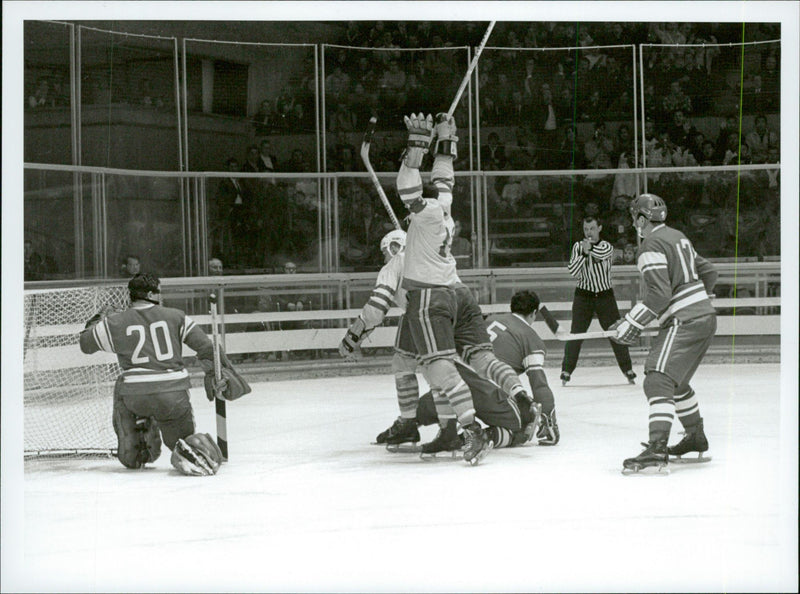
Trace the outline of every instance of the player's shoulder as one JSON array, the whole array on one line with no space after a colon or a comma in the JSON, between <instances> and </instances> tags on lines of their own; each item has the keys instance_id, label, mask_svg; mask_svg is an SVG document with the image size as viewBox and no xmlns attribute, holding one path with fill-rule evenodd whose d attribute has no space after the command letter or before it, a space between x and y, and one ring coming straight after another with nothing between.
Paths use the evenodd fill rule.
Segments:
<instances>
[{"instance_id":1,"label":"player's shoulder","mask_svg":"<svg viewBox=\"0 0 800 594\"><path fill-rule=\"evenodd\" d=\"M160 305L153 305L153 307L148 310L148 317L152 319L161 319L169 321L173 321L182 322L187 316L183 310L177 308Z\"/></svg>"},{"instance_id":2,"label":"player's shoulder","mask_svg":"<svg viewBox=\"0 0 800 594\"><path fill-rule=\"evenodd\" d=\"M524 337L535 333L533 329L522 319L516 315L510 312L505 312L500 314L495 314L494 318L490 317L489 319L493 319L498 322L503 324L508 330L508 332L517 337Z\"/></svg>"}]
</instances>

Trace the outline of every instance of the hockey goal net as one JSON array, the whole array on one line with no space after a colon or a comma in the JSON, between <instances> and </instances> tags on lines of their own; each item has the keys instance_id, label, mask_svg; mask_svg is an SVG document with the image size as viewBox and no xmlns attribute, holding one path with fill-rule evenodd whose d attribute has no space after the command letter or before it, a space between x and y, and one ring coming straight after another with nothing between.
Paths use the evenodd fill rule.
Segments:
<instances>
[{"instance_id":1,"label":"hockey goal net","mask_svg":"<svg viewBox=\"0 0 800 594\"><path fill-rule=\"evenodd\" d=\"M114 355L102 352L86 356L79 350L78 337L87 320L103 308L124 309L129 303L127 287L119 285L25 291L24 298L24 450L26 458L42 456L71 456L114 455L116 448L116 438L112 426L113 385L121 370Z\"/></svg>"}]
</instances>

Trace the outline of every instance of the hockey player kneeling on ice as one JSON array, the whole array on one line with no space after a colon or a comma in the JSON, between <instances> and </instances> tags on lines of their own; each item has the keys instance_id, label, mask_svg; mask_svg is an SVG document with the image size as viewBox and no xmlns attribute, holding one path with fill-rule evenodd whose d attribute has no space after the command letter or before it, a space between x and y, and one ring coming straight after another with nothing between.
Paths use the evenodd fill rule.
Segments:
<instances>
[{"instance_id":1,"label":"hockey player kneeling on ice","mask_svg":"<svg viewBox=\"0 0 800 594\"><path fill-rule=\"evenodd\" d=\"M101 311L89 320L79 338L80 349L87 354L103 351L116 354L122 371L114 390L112 421L118 440L117 456L124 466L135 469L156 460L160 454L161 440L172 451L180 440L186 440L195 433L194 416L189 396L190 380L182 355L183 343L195 351L198 360L206 372L207 387L211 375L212 400L214 388L219 389L225 398L235 399L250 390L246 382L230 368L218 385L213 378L213 347L211 341L189 316L177 309L164 307L160 304L160 280L151 274L137 274L128 283L131 301L130 307L122 312L109 313ZM229 364L223 356L223 362Z\"/></svg>"},{"instance_id":2,"label":"hockey player kneeling on ice","mask_svg":"<svg viewBox=\"0 0 800 594\"><path fill-rule=\"evenodd\" d=\"M520 404L514 396L510 397L497 385L481 377L471 368L459 365L458 370L471 392L476 412L476 417L486 425L485 431L494 448L513 447L522 445L530 441L537 432L540 421L539 405L534 406L530 416L524 411L525 401ZM437 412L436 394L430 391L421 397L417 408L416 421L418 425L431 425L439 423ZM459 449L463 442L463 438L451 436L452 445ZM440 411L442 403L437 403Z\"/></svg>"}]
</instances>

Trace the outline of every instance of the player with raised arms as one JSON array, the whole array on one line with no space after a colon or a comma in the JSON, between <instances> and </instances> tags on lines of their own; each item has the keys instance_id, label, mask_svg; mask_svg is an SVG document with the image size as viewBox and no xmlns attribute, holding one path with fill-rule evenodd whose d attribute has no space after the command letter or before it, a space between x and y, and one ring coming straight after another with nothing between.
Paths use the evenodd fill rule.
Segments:
<instances>
[{"instance_id":1,"label":"player with raised arms","mask_svg":"<svg viewBox=\"0 0 800 594\"><path fill-rule=\"evenodd\" d=\"M715 266L696 252L690 240L680 231L665 225L667 210L665 202L655 194L642 194L632 201L630 209L634 225L642 240L637 258L637 265L645 285L645 298L612 326L618 334L611 339L623 344L632 345L648 323L656 319L661 326L645 362L643 388L649 404L649 439L642 454L623 461L623 473L634 473L651 466L660 471L666 469L671 454L676 462L684 454L697 451L698 455L693 461L708 461L702 454L709 449L697 398L689 383L711 343L716 330L716 312L709 298L718 277ZM685 438L668 450L667 443L676 412L685 430Z\"/></svg>"},{"instance_id":2,"label":"player with raised arms","mask_svg":"<svg viewBox=\"0 0 800 594\"><path fill-rule=\"evenodd\" d=\"M399 195L410 212L403 283L408 293L408 316L414 343L423 366L423 374L434 392L441 430L433 441L422 446L423 455L460 449L461 440L456 429L459 422L464 429L464 459L474 465L492 446L474 417L475 411L469 389L458 373L454 361L457 353L482 376L491 379L512 397L524 400L524 406L528 412L533 404L513 370L494 356L481 311L471 292L457 276L455 259L450 252L454 226L451 211L454 178L453 161L457 154L456 120L446 114L437 115L435 127L432 116L419 113L403 118L410 137L396 180ZM423 157L434 146L434 159L431 175L432 184L424 187L419 170Z\"/></svg>"},{"instance_id":3,"label":"player with raised arms","mask_svg":"<svg viewBox=\"0 0 800 594\"><path fill-rule=\"evenodd\" d=\"M464 430L464 459L474 466L494 446L475 419L475 411L469 388L459 375L454 362L456 355L454 328L457 312L455 285L459 282L455 260L449 251L453 226L450 212L452 185L447 181L453 177L453 160L456 138L454 120L439 122L434 132L433 116L420 114L403 117L409 137L397 177L398 193L410 212L402 286L407 290L408 301L406 314L416 350L419 355L423 373L429 385L442 396L435 401L441 429L433 441L423 445L424 453L460 449L457 427L459 422ZM436 188L424 194L419 168L435 134L437 136L432 178Z\"/></svg>"},{"instance_id":4,"label":"player with raised arms","mask_svg":"<svg viewBox=\"0 0 800 594\"><path fill-rule=\"evenodd\" d=\"M195 433L195 423L188 390L190 386L189 375L182 356L182 347L184 343L197 353L197 358L206 373L205 383L208 400L213 400L218 389L226 399L232 400L251 390L248 384L232 367L223 353L224 374L219 382L215 381L212 342L190 317L180 310L161 306L160 280L152 275L139 273L128 282L131 304L125 311L115 313L99 312L89 319L79 337L81 352L88 354L103 351L116 354L122 371L114 387L112 422L118 441L117 457L124 466L135 469L156 460L160 454L162 441L172 452L171 463L180 472L187 475L204 476L216 474L222 460L222 452L208 433Z\"/></svg>"}]
</instances>

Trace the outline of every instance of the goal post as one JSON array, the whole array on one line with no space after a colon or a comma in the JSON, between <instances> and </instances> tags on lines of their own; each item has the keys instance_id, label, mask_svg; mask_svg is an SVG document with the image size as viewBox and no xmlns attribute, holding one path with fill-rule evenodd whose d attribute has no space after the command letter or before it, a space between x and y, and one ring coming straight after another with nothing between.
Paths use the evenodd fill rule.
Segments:
<instances>
[{"instance_id":1,"label":"goal post","mask_svg":"<svg viewBox=\"0 0 800 594\"><path fill-rule=\"evenodd\" d=\"M112 426L113 386L121 371L115 355L103 352L85 356L79 349L78 336L87 320L103 308L123 309L129 305L128 289L123 284L74 288L31 290L24 293L24 344L23 377L24 453L26 458L41 456L63 456L78 457L115 454L117 441Z\"/></svg>"}]
</instances>

